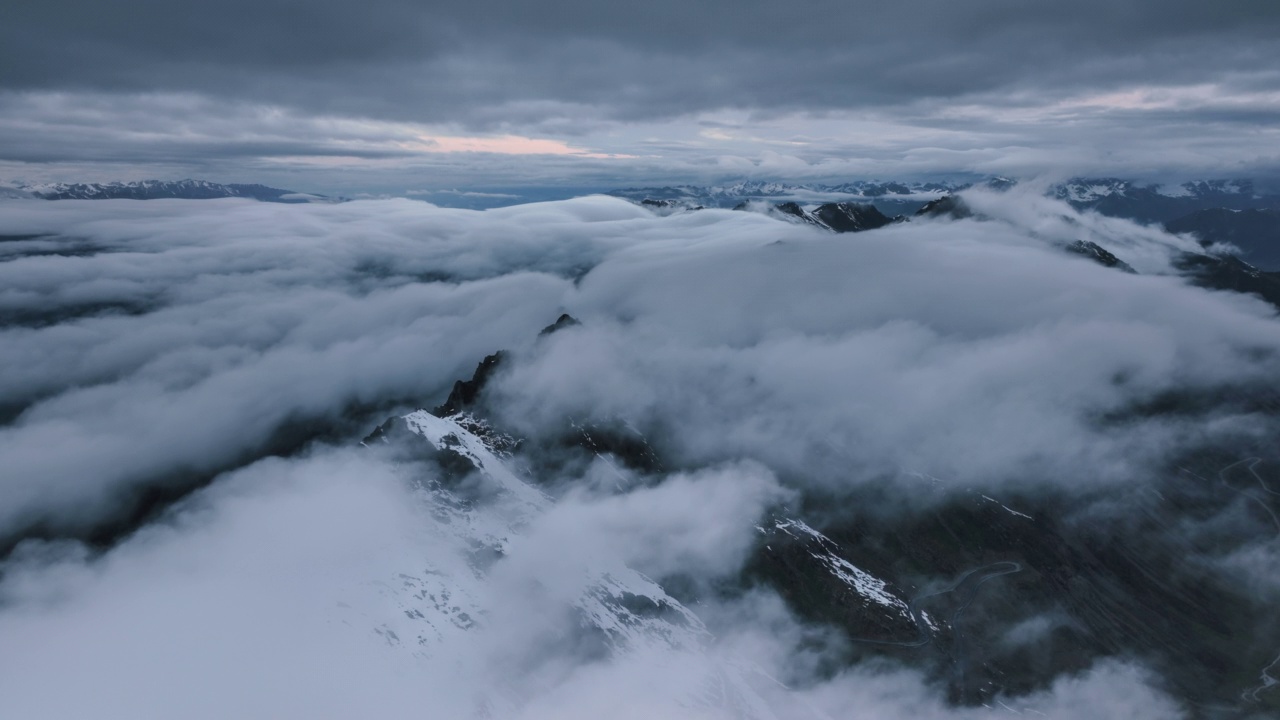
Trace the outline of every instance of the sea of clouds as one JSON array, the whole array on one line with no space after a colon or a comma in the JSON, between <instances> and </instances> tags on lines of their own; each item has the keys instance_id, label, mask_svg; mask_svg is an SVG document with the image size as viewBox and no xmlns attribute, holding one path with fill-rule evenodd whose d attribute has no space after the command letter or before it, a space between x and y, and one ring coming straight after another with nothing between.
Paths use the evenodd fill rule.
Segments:
<instances>
[{"instance_id":1,"label":"sea of clouds","mask_svg":"<svg viewBox=\"0 0 1280 720\"><path fill-rule=\"evenodd\" d=\"M429 717L986 717L989 708L956 708L914 670L879 664L822 674L821 643L768 592L694 608L712 633L703 647L601 656L571 643L576 568L608 558L653 576L730 577L740 569L767 510L811 490L838 498L871 483L892 489L883 512L915 512L925 502L895 478L923 473L955 492L1096 494L1158 476L1181 447L1267 437L1273 422L1235 406L1188 418L1130 412L1169 393L1269 386L1280 376L1280 327L1272 307L1253 297L1198 289L1171 272L1176 254L1200 249L1191 238L1085 213L1033 195L972 192L966 198L983 219L914 221L855 235L835 235L757 213L707 210L661 217L625 201L601 196L475 212L400 200L290 206L240 201L1 201L0 224L0 480L0 715L7 717L365 717L391 713ZM672 460L672 477L607 488L587 477L535 478L558 502L528 525L470 597L486 614L474 629L419 653L391 646L373 628L402 610L379 588L401 573L465 565L466 557L419 488L425 468L359 447L359 440L394 411L433 406L489 352L511 351L489 394L496 420L532 444L566 422L628 422ZM1060 718L1177 717L1182 711L1144 668L1107 660L1034 695L1003 700L1012 708ZM764 707L707 701L707 689L745 667L764 679ZM1140 272L1134 276L1064 251L1075 240L1097 241ZM1247 552L1249 567L1278 568L1274 545ZM537 331L567 311L582 323L539 339Z\"/></svg>"}]
</instances>

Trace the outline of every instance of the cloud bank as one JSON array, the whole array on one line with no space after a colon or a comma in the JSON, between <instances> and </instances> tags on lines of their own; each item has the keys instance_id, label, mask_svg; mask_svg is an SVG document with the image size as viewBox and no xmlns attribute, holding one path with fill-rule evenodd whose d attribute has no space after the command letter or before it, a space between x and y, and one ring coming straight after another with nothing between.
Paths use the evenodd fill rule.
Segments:
<instances>
[{"instance_id":1,"label":"cloud bank","mask_svg":"<svg viewBox=\"0 0 1280 720\"><path fill-rule=\"evenodd\" d=\"M566 597L540 595L536 590L571 590L554 582L594 556L634 557L644 542L671 543L675 529L681 554L660 562L698 568L712 558L721 570L732 569L734 559L719 557L731 535L703 534L710 523L752 532L735 513L754 502L733 498L728 511L715 504L737 472L689 478L635 497L572 501L534 524L471 599L487 609L479 626L412 651L369 629L405 612L390 589L405 583L406 573L426 577L465 565L465 557L406 483L405 468L374 461L367 452L327 449L294 461L267 460L229 475L181 506L162 524L148 528L101 557L89 560L74 546L29 547L8 561L0 588L0 636L13 651L0 655L0 705L8 713L61 719L94 714L124 717L205 717L298 715L349 717L388 713L458 717L564 718L616 717L773 718L896 717L985 718L988 709L955 709L911 671L873 668L849 671L827 681L788 691L768 676L792 674L805 660L792 654L802 631L773 602L703 610L709 617L721 613L720 638L700 650L636 652L616 658L590 658L562 641L580 631L565 609ZM1084 718L1121 710L1136 718L1175 718L1180 710L1133 667L1107 663L1040 694L1003 700L1011 711L1035 710L1057 718ZM735 708L708 702L708 692L744 665L753 666L761 705ZM635 531L625 549L592 544L616 542L619 510ZM692 503L683 517L670 512L681 503ZM66 692L67 678L75 678L75 692Z\"/></svg>"},{"instance_id":2,"label":"cloud bank","mask_svg":"<svg viewBox=\"0 0 1280 720\"><path fill-rule=\"evenodd\" d=\"M7 202L0 214L0 407L0 532L12 548L0 571L0 658L0 708L15 716L78 717L93 707L132 717L408 713L461 717L848 717L974 717L988 710L954 705L929 673L880 660L831 671L848 640L798 619L767 587L720 595L707 589L740 573L770 512L809 498L887 497L881 506L828 504L826 514L912 515L970 491L1005 497L1065 496L1072 512L1105 515L1099 495L1123 507L1134 488L1155 487L1185 451L1256 446L1275 434L1274 419L1230 397L1273 386L1280 369L1280 323L1262 300L1195 288L1169 271L1189 240L1029 196L971 193L967 198L988 220L916 221L856 235L833 235L757 213L709 210L660 217L622 200L598 196L473 213L404 200L285 206L239 201ZM539 478L517 456L511 463L550 495L545 508L508 526L505 550L481 575L471 573L476 551L451 525L503 517L482 495L461 511L424 490L451 482L428 464L355 445L395 410L433 405L486 354L511 351L486 397L495 418L532 448L550 445L569 423L627 423L651 441L670 466L652 474L594 464ZM699 642L606 654L583 628L573 604L596 567L626 568L654 579L697 577L690 607L706 628ZM996 695L1012 711L1082 719L1109 712L1164 719L1183 712L1157 672L1132 659L1100 660L1029 693ZM436 578L455 578L446 606L476 610L423 645L393 629L408 610L406 580L426 596ZM1080 238L1104 245L1142 274L1129 275L1062 251ZM1224 562L1228 573L1270 562L1264 538L1239 542ZM1189 413L1145 411L1171 394L1229 398ZM539 339L536 332L566 310L583 322ZM112 524L126 529L107 543L83 543ZM139 515L150 496L185 497ZM938 493L920 493L919 477L932 478ZM1249 591L1265 599L1277 591L1263 582Z\"/></svg>"}]
</instances>

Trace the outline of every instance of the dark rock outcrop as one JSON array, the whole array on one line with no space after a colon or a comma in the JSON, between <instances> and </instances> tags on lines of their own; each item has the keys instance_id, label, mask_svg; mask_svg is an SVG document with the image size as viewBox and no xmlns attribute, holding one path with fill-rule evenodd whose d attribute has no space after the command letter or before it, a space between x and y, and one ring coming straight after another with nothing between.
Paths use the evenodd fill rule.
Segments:
<instances>
[{"instance_id":1,"label":"dark rock outcrop","mask_svg":"<svg viewBox=\"0 0 1280 720\"><path fill-rule=\"evenodd\" d=\"M947 217L953 219L961 219L974 217L974 213L963 199L955 195L948 195L927 203L914 214L918 217Z\"/></svg>"},{"instance_id":2,"label":"dark rock outcrop","mask_svg":"<svg viewBox=\"0 0 1280 720\"><path fill-rule=\"evenodd\" d=\"M471 379L467 381L456 381L446 401L432 410L432 414L441 417L451 416L469 409L475 405L486 384L492 377L501 364L506 354L501 350L484 358L477 367Z\"/></svg>"},{"instance_id":3,"label":"dark rock outcrop","mask_svg":"<svg viewBox=\"0 0 1280 720\"><path fill-rule=\"evenodd\" d=\"M1280 211L1254 208L1239 210L1223 208L1212 208L1191 213L1165 223L1165 228L1172 233L1192 233L1205 247L1217 243L1228 243L1240 249L1242 260L1264 271L1280 271Z\"/></svg>"},{"instance_id":4,"label":"dark rock outcrop","mask_svg":"<svg viewBox=\"0 0 1280 720\"><path fill-rule=\"evenodd\" d=\"M874 205L847 202L823 204L814 210L813 215L826 226L838 233L857 232L879 228L894 223L895 219L881 213Z\"/></svg>"},{"instance_id":5,"label":"dark rock outcrop","mask_svg":"<svg viewBox=\"0 0 1280 720\"><path fill-rule=\"evenodd\" d=\"M1104 266L1118 269L1130 273L1137 273L1132 267L1093 241L1077 240L1066 247L1067 251L1087 257Z\"/></svg>"}]
</instances>

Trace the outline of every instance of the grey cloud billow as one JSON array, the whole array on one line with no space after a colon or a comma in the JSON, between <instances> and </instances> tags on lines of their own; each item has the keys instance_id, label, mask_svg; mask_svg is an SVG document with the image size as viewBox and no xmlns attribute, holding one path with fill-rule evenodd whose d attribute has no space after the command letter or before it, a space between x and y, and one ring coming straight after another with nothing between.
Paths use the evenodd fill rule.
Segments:
<instances>
[{"instance_id":1,"label":"grey cloud billow","mask_svg":"<svg viewBox=\"0 0 1280 720\"><path fill-rule=\"evenodd\" d=\"M89 257L23 256L4 263L0 312L34 318L82 313L87 317L49 326L13 326L3 330L4 375L0 403L22 414L0 437L9 465L0 527L9 532L21 518L78 522L82 513L98 513L111 492L157 476L183 471L209 472L262 444L287 421L332 417L349 405L378 403L437 391L491 349L512 344L554 311L569 281L558 275L516 270L539 267L570 272L572 263L591 262L594 241L583 235L590 225L548 211L541 220L580 225L554 250L518 223L487 215L484 231L449 211L432 213L424 226L416 203L361 207L336 206L284 226L259 204L162 203L160 213L144 219L103 216L99 208L16 207L6 215L7 229L91 236L104 250ZM459 280L435 283L412 282L422 274ZM51 454L46 449L73 437L66 450Z\"/></svg>"},{"instance_id":2,"label":"grey cloud billow","mask_svg":"<svg viewBox=\"0 0 1280 720\"><path fill-rule=\"evenodd\" d=\"M207 7L155 2L100 3L63 1L13 4L0 14L0 88L21 91L189 92L304 108L308 112L502 126L523 102L575 103L579 112L612 118L671 117L722 107L813 109L875 107L924 98L951 98L990 91L1042 94L1145 83L1245 82L1276 62L1273 42L1280 15L1272 2L1238 2L1223 6L1192 2L960 3L937 2L873 3L811 2L784 9L770 3L652 3L637 7L582 2L514 3L319 2L306 4L229 2Z\"/></svg>"},{"instance_id":3,"label":"grey cloud billow","mask_svg":"<svg viewBox=\"0 0 1280 720\"><path fill-rule=\"evenodd\" d=\"M1273 308L1249 296L1205 291L1169 274L1175 254L1198 247L1190 240L1028 195L970 192L966 199L989 220L916 221L854 236L836 236L755 213L709 210L659 217L625 201L601 196L472 213L403 200L291 206L239 201L7 201L1 213L0 314L13 320L0 331L0 403L11 416L0 429L0 536L41 524L64 539L26 539L0 564L0 648L0 694L0 716L76 717L104 707L132 717L418 714L573 719L629 710L636 717L733 717L686 700L744 662L786 682L775 717L980 717L986 709L955 708L917 671L861 665L833 675L807 628L765 590L698 606L714 638L703 650L652 650L605 659L571 643L576 620L563 609L582 578L577 564L619 563L653 576L728 577L741 568L762 517L803 488L842 494L875 483L902 509L923 502L909 477L935 477L945 492L1057 493L1069 498L1140 485L1186 446L1256 442L1275 433L1273 421L1227 404L1206 416L1165 417L1129 411L1171 391L1272 386L1280 372L1280 327ZM474 549L453 539L415 464L355 446L394 407L434 404L484 356L500 348L512 351L487 396L498 420L533 443L567 421L624 421L645 432L679 465L669 474L621 488L586 477L541 478L558 502L523 528L471 599L488 610L479 629L434 651L391 646L368 628L405 611L388 589L401 577L464 566ZM1177 717L1182 711L1136 663L1107 661L1008 703L1059 717ZM216 478L109 548L92 552L71 537L114 516L136 494L194 470ZM336 425L346 436L289 457L260 458L269 436L298 419ZM1102 243L1143 274L1127 275L1062 250L1080 238ZM1274 567L1274 554L1255 544L1224 559L1227 568ZM383 409L359 428L339 421L354 404ZM567 310L583 322L537 340L538 330ZM61 241L82 251L47 255Z\"/></svg>"},{"instance_id":4,"label":"grey cloud billow","mask_svg":"<svg viewBox=\"0 0 1280 720\"><path fill-rule=\"evenodd\" d=\"M10 715L61 718L96 716L221 718L282 716L353 717L388 714L440 717L578 718L613 717L730 718L734 710L689 703L703 688L725 682L723 668L752 663L781 677L808 661L787 647L804 637L800 628L766 597L727 607L701 607L708 616L720 613L721 640L703 652L638 653L611 661L583 659L555 639L573 635L576 621L557 612L559 598L535 591L562 588L583 556L609 554L619 519L633 532L628 552L666 549L675 538L696 567L713 559L723 571L736 560L731 550L754 532L747 522L769 490L767 476L721 470L624 497L569 500L514 547L482 599L490 609L483 625L433 653L394 649L366 626L403 611L386 589L423 565L438 572L464 562L466 549L455 547L408 488L404 469L351 450L329 450L291 461L268 460L230 474L183 506L165 523L151 526L95 561L65 546L35 549L7 562L0 586L0 639L23 652L0 652L0 708ZM953 709L914 672L875 668L850 671L800 691L777 690L782 710L771 717L789 719L850 717L963 719L989 716L984 708ZM1090 718L1121 708L1128 717L1156 720L1178 716L1179 710L1138 667L1108 662L1040 693L1008 702L1061 718ZM75 692L67 692L67 677L75 678ZM747 480L757 495L740 492Z\"/></svg>"},{"instance_id":5,"label":"grey cloud billow","mask_svg":"<svg viewBox=\"0 0 1280 720\"><path fill-rule=\"evenodd\" d=\"M1030 477L1082 485L1124 481L1149 470L1174 447L1202 441L1203 418L1112 427L1097 421L1175 389L1268 385L1277 370L1273 353L1280 336L1271 309L1250 298L1208 294L1167 276L1126 277L1096 265L1064 258L1054 245L1092 232L1145 270L1167 270L1168 252L1187 248L1185 240L1095 216L1086 228L1006 208L1014 223L902 224L846 243L800 237L753 243L736 236L661 248L641 244L612 256L588 275L566 306L586 323L549 343L505 379L503 404L526 432L536 433L560 413L603 420L618 413L670 441L695 462L748 456L802 477L838 485L905 470L924 472L962 487L1025 484ZM1252 417L1220 418L1218 432L1265 435ZM974 203L994 212L1007 200L977 195Z\"/></svg>"}]
</instances>

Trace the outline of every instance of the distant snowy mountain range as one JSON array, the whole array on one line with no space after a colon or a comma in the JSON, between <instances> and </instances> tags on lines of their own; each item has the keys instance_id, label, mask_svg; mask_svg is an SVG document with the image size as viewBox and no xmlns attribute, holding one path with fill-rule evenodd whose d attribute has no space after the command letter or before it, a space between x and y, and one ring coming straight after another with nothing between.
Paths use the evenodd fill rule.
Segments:
<instances>
[{"instance_id":1,"label":"distant snowy mountain range","mask_svg":"<svg viewBox=\"0 0 1280 720\"><path fill-rule=\"evenodd\" d=\"M608 194L631 199L695 200L707 206L730 207L745 200L771 198L812 201L859 198L871 199L928 200L969 187L970 183L938 182L858 181L835 184L795 184L767 181L748 181L726 185L704 186L685 185L612 190ZM988 182L995 186L1011 187L1015 181L1000 178L991 178Z\"/></svg>"},{"instance_id":2,"label":"distant snowy mountain range","mask_svg":"<svg viewBox=\"0 0 1280 720\"><path fill-rule=\"evenodd\" d=\"M976 182L932 182L860 181L835 184L791 184L780 182L751 181L727 185L705 186L685 185L618 189L607 194L636 201L651 200L675 201L707 207L729 208L751 200L785 200L814 203L838 201L873 202L885 213L911 213L931 200L976 186L1000 190L1008 189L1018 184L1015 179L993 177ZM1146 222L1170 220L1191 212L1216 207L1243 209L1280 206L1280 195L1259 193L1251 180L1199 180L1176 185L1146 185L1118 178L1076 178L1050 187L1046 194L1069 203L1078 209L1095 209L1105 214L1129 217Z\"/></svg>"},{"instance_id":3,"label":"distant snowy mountain range","mask_svg":"<svg viewBox=\"0 0 1280 720\"><path fill-rule=\"evenodd\" d=\"M796 184L768 181L747 181L726 185L704 186L686 185L632 188L613 190L606 194L638 201L646 199L684 201L711 207L732 207L744 201L756 199L783 199L801 202L819 202L833 200L870 199L885 200L917 200L921 203L972 186L968 184L948 182L906 182L858 181L836 184ZM994 177L990 182L996 185L1012 186L1014 181Z\"/></svg>"},{"instance_id":4,"label":"distant snowy mountain range","mask_svg":"<svg viewBox=\"0 0 1280 720\"><path fill-rule=\"evenodd\" d=\"M1110 178L1106 179L1079 179L1053 186L1048 194L1067 202L1079 209L1092 209L1106 215L1129 218L1143 222L1167 222L1194 212L1214 208L1236 210L1280 208L1280 195L1258 192L1251 180L1212 180L1188 182L1174 186L1140 185L1131 181Z\"/></svg>"},{"instance_id":5,"label":"distant snowy mountain range","mask_svg":"<svg viewBox=\"0 0 1280 720\"><path fill-rule=\"evenodd\" d=\"M671 186L617 190L608 194L634 201L661 214L704 208L728 208L760 211L782 219L814 225L841 232L873 229L916 214L957 216L968 211L954 194L978 185L1004 191L1018 184L1013 180L997 177L974 183L855 182L831 185L748 182L722 186ZM1176 185L1146 185L1118 178L1080 178L1050 186L1044 194L1067 203L1078 210L1091 210L1107 216L1124 218L1147 224L1159 223L1172 232L1193 234L1205 244L1226 243L1237 248L1242 259L1262 270L1280 271L1280 195L1260 192L1250 180L1199 180Z\"/></svg>"},{"instance_id":6,"label":"distant snowy mountain range","mask_svg":"<svg viewBox=\"0 0 1280 720\"><path fill-rule=\"evenodd\" d=\"M269 202L291 203L332 202L336 200L320 195L303 193L257 184L223 184L200 180L186 179L175 181L148 180L131 182L85 183L13 184L0 186L0 197L58 200L78 199L82 200L119 199L149 200L154 199L211 199L237 197Z\"/></svg>"},{"instance_id":7,"label":"distant snowy mountain range","mask_svg":"<svg viewBox=\"0 0 1280 720\"><path fill-rule=\"evenodd\" d=\"M1161 223L1173 232L1194 234L1206 243L1227 242L1240 249L1242 258L1264 270L1280 270L1280 194L1260 192L1252 181L1243 179L1189 181L1178 185L1145 184L1118 178L1077 178L1048 187L1045 194L1078 208L1146 223ZM618 189L605 193L636 202L662 214L701 208L757 209L791 221L800 221L843 232L872 229L921 211L930 203L976 186L1005 191L1019 182L1005 177L993 177L975 182L929 181L856 181L832 184L799 184L776 181L751 181L709 186L683 185ZM136 200L241 198L280 203L343 202L343 198L304 193L257 184L227 184L187 179L174 181L153 180L101 183L0 184L0 198L58 200L132 199Z\"/></svg>"},{"instance_id":8,"label":"distant snowy mountain range","mask_svg":"<svg viewBox=\"0 0 1280 720\"><path fill-rule=\"evenodd\" d=\"M813 204L832 202L872 202L887 215L913 213L929 201L979 185L1002 191L1017 185L1018 181L1000 176L973 182L863 180L830 184L754 180L722 185L682 185L617 189L605 193L634 201L666 201L684 206L730 208L755 200L788 201ZM1280 209L1280 195L1259 193L1251 180L1198 180L1176 185L1152 185L1116 178L1079 178L1051 186L1046 193L1082 209L1095 209L1102 213L1149 222L1164 222L1197 211L1215 208L1244 209ZM158 180L99 183L0 183L0 197L54 200L77 199L207 199L237 197L283 203L334 202L342 199L253 184L224 184L201 180L186 179L174 181Z\"/></svg>"}]
</instances>

